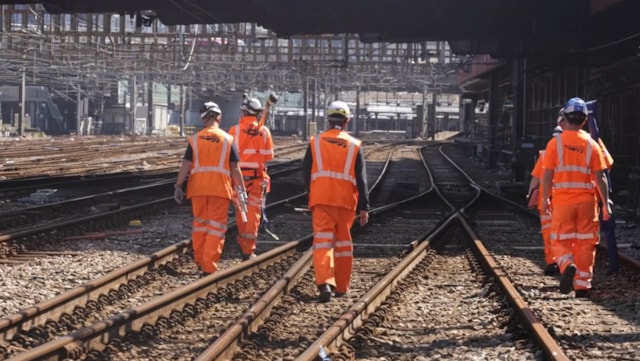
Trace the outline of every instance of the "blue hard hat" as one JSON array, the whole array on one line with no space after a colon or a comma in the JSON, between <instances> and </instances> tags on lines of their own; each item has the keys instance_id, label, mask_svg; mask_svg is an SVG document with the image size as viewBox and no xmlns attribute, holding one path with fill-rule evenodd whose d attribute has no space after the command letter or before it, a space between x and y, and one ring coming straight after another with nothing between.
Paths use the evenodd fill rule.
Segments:
<instances>
[{"instance_id":1,"label":"blue hard hat","mask_svg":"<svg viewBox=\"0 0 640 361\"><path fill-rule=\"evenodd\" d=\"M579 98L575 97L577 98L572 98L568 101L564 107L564 114L578 113L582 113L586 116L588 115L588 111L586 103L583 99Z\"/></svg>"}]
</instances>

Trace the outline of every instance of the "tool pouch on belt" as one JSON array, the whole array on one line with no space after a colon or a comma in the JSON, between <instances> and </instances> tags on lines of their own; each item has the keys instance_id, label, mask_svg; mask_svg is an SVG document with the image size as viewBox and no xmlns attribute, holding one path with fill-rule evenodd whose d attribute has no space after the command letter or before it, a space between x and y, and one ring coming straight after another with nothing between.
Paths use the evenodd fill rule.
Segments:
<instances>
[{"instance_id":1,"label":"tool pouch on belt","mask_svg":"<svg viewBox=\"0 0 640 361\"><path fill-rule=\"evenodd\" d=\"M533 209L538 207L539 189L540 188L535 188L530 191L530 192L528 196L528 208Z\"/></svg>"}]
</instances>

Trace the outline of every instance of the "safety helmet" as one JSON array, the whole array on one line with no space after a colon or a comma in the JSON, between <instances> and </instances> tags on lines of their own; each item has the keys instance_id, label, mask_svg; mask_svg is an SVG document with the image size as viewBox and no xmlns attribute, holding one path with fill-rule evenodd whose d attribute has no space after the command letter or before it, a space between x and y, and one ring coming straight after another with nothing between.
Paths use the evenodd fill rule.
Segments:
<instances>
[{"instance_id":1,"label":"safety helmet","mask_svg":"<svg viewBox=\"0 0 640 361\"><path fill-rule=\"evenodd\" d=\"M333 101L329 106L327 110L326 115L328 119L344 120L346 118L351 118L351 113L348 105L343 101Z\"/></svg>"},{"instance_id":2,"label":"safety helmet","mask_svg":"<svg viewBox=\"0 0 640 361\"><path fill-rule=\"evenodd\" d=\"M566 104L564 108L564 114L568 115L574 113L580 113L584 115L585 117L588 115L588 111L586 103L583 99L579 98L575 97L577 98L571 98Z\"/></svg>"},{"instance_id":3,"label":"safety helmet","mask_svg":"<svg viewBox=\"0 0 640 361\"><path fill-rule=\"evenodd\" d=\"M250 98L245 96L242 102L241 106L241 110L248 112L250 114L254 115L258 113L263 109L260 101L256 98Z\"/></svg>"},{"instance_id":4,"label":"safety helmet","mask_svg":"<svg viewBox=\"0 0 640 361\"><path fill-rule=\"evenodd\" d=\"M562 133L563 131L562 127L558 126L556 126L553 130L552 136L556 136Z\"/></svg>"},{"instance_id":5,"label":"safety helmet","mask_svg":"<svg viewBox=\"0 0 640 361\"><path fill-rule=\"evenodd\" d=\"M214 117L217 115L222 114L222 112L219 106L214 102L210 101L204 103L200 110L200 115L202 120L208 117Z\"/></svg>"}]
</instances>

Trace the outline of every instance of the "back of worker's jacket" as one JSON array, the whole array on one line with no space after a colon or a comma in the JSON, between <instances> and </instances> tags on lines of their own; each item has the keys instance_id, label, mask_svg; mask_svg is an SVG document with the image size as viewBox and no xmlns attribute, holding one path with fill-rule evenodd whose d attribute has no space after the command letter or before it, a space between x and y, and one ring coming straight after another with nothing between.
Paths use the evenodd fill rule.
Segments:
<instances>
[{"instance_id":1,"label":"back of worker's jacket","mask_svg":"<svg viewBox=\"0 0 640 361\"><path fill-rule=\"evenodd\" d=\"M553 202L559 204L574 204L594 200L595 195L593 181L593 173L603 169L604 160L599 145L591 139L589 134L583 131L569 131L565 130L562 134L555 136L549 143L545 153L544 168L554 169L553 186Z\"/></svg>"},{"instance_id":2,"label":"back of worker's jacket","mask_svg":"<svg viewBox=\"0 0 640 361\"><path fill-rule=\"evenodd\" d=\"M232 126L228 133L233 136L240 155L240 160L239 165L247 181L253 178L268 178L266 171L266 163L274 158L274 149L271 134L268 128L264 126L258 126L258 122L255 116L245 116L240 119L239 124Z\"/></svg>"},{"instance_id":3,"label":"back of worker's jacket","mask_svg":"<svg viewBox=\"0 0 640 361\"><path fill-rule=\"evenodd\" d=\"M355 167L355 162L361 146L361 141L338 129L331 129L310 139L310 147L313 160L311 171L311 178L309 198L309 206L322 205L333 206L356 210L358 195Z\"/></svg>"},{"instance_id":4,"label":"back of worker's jacket","mask_svg":"<svg viewBox=\"0 0 640 361\"><path fill-rule=\"evenodd\" d=\"M189 143L192 149L192 159L191 170L187 186L187 198L198 196L216 196L228 199L231 199L233 194L233 188L230 175L230 166L229 159L234 138L219 128L206 128L189 138Z\"/></svg>"}]
</instances>

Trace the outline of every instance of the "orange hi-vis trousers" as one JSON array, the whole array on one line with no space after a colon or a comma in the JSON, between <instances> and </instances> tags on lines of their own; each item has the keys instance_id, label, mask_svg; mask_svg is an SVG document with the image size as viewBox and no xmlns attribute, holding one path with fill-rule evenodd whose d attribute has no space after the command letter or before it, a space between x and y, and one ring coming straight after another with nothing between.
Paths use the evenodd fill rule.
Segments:
<instances>
[{"instance_id":1,"label":"orange hi-vis trousers","mask_svg":"<svg viewBox=\"0 0 640 361\"><path fill-rule=\"evenodd\" d=\"M197 196L191 198L193 214L192 245L195 261L202 271L208 273L214 273L218 268L218 263L223 250L227 226L228 212L230 201L229 199L213 196Z\"/></svg>"},{"instance_id":2,"label":"orange hi-vis trousers","mask_svg":"<svg viewBox=\"0 0 640 361\"><path fill-rule=\"evenodd\" d=\"M595 200L576 204L564 205L553 204L551 231L551 242L553 253L557 260L560 271L564 272L567 266L574 262L577 269L573 284L574 290L587 290L591 288L591 281L593 277L593 268L595 260L596 246L599 240L599 219Z\"/></svg>"},{"instance_id":3,"label":"orange hi-vis trousers","mask_svg":"<svg viewBox=\"0 0 640 361\"><path fill-rule=\"evenodd\" d=\"M315 274L316 285L328 284L334 286L336 292L346 293L349 289L353 264L353 245L350 230L356 217L353 210L345 208L321 205L315 205L312 209L312 219L314 236L313 245L313 262Z\"/></svg>"},{"instance_id":4,"label":"orange hi-vis trousers","mask_svg":"<svg viewBox=\"0 0 640 361\"><path fill-rule=\"evenodd\" d=\"M243 254L248 255L252 254L255 251L259 228L261 220L263 195L262 184L262 178L257 178L245 182L245 186L247 190L248 201L247 202L247 222L243 224L241 214L237 209L235 213L237 229L238 234L237 241Z\"/></svg>"},{"instance_id":5,"label":"orange hi-vis trousers","mask_svg":"<svg viewBox=\"0 0 640 361\"><path fill-rule=\"evenodd\" d=\"M547 266L556 262L551 245L550 235L551 231L552 217L544 212L545 211L540 210L539 214L541 227L541 232L543 240L544 251L545 257L545 262Z\"/></svg>"}]
</instances>

